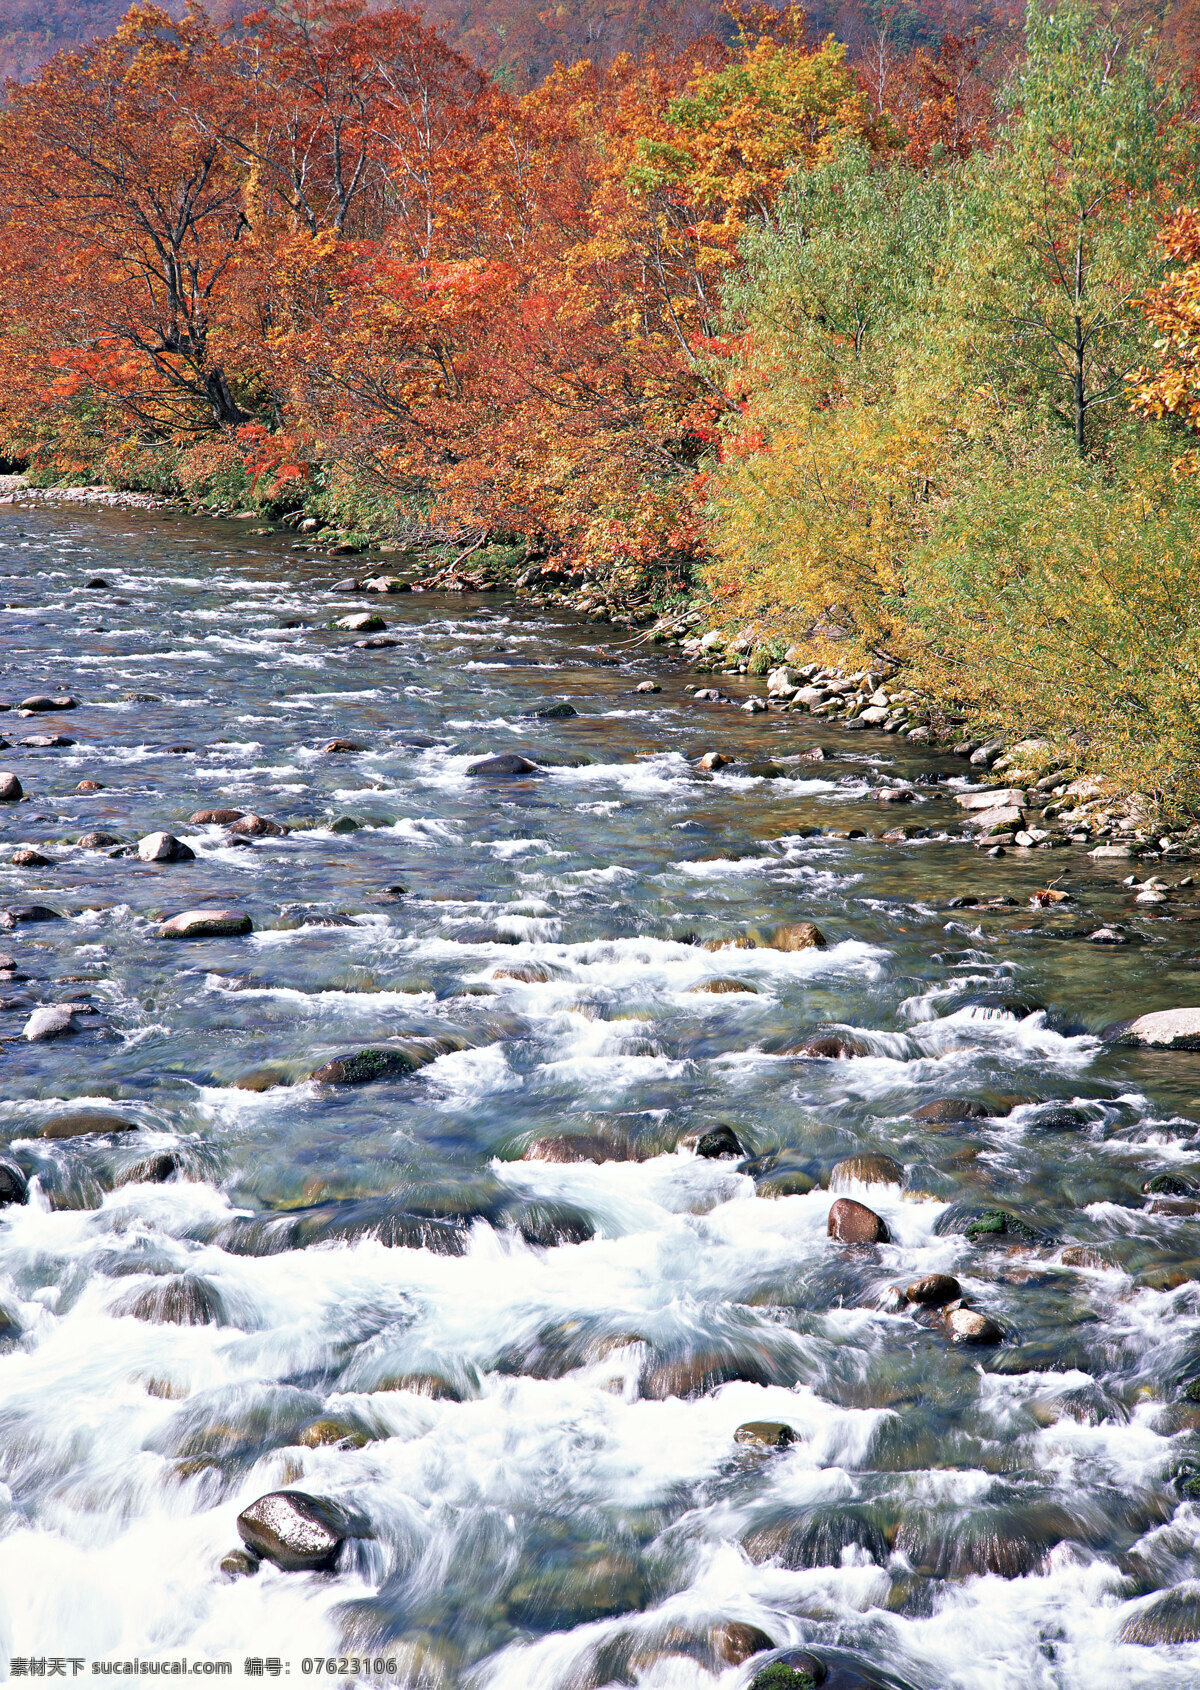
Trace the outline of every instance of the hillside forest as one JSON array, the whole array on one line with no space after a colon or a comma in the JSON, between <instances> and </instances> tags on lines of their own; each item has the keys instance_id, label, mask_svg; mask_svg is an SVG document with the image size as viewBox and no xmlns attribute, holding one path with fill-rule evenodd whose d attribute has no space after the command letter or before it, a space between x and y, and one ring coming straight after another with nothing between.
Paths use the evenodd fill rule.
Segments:
<instances>
[{"instance_id":1,"label":"hillside forest","mask_svg":"<svg viewBox=\"0 0 1200 1690\"><path fill-rule=\"evenodd\" d=\"M672 36L625 12L627 36L546 66L527 42L519 62L438 30L436 16L345 0L293 0L239 17L134 6L103 39L58 53L0 107L0 454L39 481L100 480L278 517L306 510L352 534L395 532L542 561L647 611L699 594L721 627L753 627L760 667L795 643L828 660L902 665L939 708L988 728L1070 742L1093 768L1174 808L1200 803L1200 627L1196 614L1200 488L1200 154L1190 13L1031 3L1023 19L924 14L919 31L882 12L849 49L818 14L743 3L717 17L697 5Z\"/></svg>"}]
</instances>

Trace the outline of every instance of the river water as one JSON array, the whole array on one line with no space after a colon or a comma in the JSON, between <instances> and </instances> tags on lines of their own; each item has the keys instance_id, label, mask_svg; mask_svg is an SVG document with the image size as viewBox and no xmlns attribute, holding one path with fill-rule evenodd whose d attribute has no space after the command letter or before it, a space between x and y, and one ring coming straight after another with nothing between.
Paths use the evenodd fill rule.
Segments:
<instances>
[{"instance_id":1,"label":"river water","mask_svg":"<svg viewBox=\"0 0 1200 1690\"><path fill-rule=\"evenodd\" d=\"M723 1667L712 1628L738 1621L823 1660L831 1685L950 1690L1195 1686L1200 1644L1124 1645L1116 1634L1157 1593L1200 1576L1200 1515L1182 1485L1200 1465L1200 1406L1182 1395L1200 1369L1198 1224L1185 1200L1144 1196L1145 1181L1199 1164L1200 1058L1112 1049L1096 1034L1116 1017L1197 1000L1200 946L1190 889L1147 907L1078 849L988 859L965 844L874 839L899 813L870 796L881 782L915 782L905 821L948 827L965 767L876 734L689 701L684 672L593 627L500 598L331 596L344 564L231 523L41 506L0 513L6 698L66 689L78 710L0 722L7 738L59 733L73 745L4 750L29 799L3 808L3 901L61 912L0 934L17 976L3 987L1 1137L30 1182L29 1202L0 1210L0 1656L228 1658L278 1657L294 1679L314 1657L365 1652L403 1685L501 1690L740 1688L768 1658ZM243 1507L287 1487L336 1505L357 1524L332 1571L223 1573ZM893 1157L903 1182L842 1185L885 1219L891 1243L847 1247L827 1237L831 1168L856 1154ZM1004 1342L957 1346L944 1321L886 1296L929 1272L952 1273ZM433 1059L410 1075L349 1088L306 1078L334 1056L415 1038ZM161 917L212 903L249 913L253 935L173 945L155 935ZM72 844L90 830L131 841L158 828L179 833L196 860L156 865ZM253 810L293 829L243 845L187 819L201 806ZM825 949L707 948L798 920L818 923ZM627 1159L519 1160L544 1136L598 1136ZM137 1131L44 1139L46 1122L81 1109L118 1111ZM856 1036L865 1055L835 1062L784 1054L800 1038L832 1025ZM80 1003L76 1034L44 1043L21 1037L32 1005ZM362 650L331 618L380 608L396 644ZM477 757L518 749L546 772L528 780L469 777ZM710 748L747 763L794 758L817 744L824 762L782 762L778 778L695 766ZM987 1117L938 1125L912 1111L947 1095L986 1103ZM747 1158L703 1158L679 1141L723 1123ZM752 1421L784 1422L796 1441L763 1455L733 1438ZM999 1207L1013 1219L1004 1235L967 1236L970 1220ZM1029 895L1060 875L1075 901L1039 911ZM1112 950L1085 941L1101 922L1120 922L1132 941ZM7 867L16 846L41 848L53 868ZM567 701L574 717L529 715Z\"/></svg>"}]
</instances>

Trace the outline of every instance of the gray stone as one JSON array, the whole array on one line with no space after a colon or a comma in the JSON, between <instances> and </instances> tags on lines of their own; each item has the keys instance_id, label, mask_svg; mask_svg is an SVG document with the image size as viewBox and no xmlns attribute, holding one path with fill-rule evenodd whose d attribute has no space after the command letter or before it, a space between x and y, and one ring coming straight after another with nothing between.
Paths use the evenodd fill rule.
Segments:
<instances>
[{"instance_id":1,"label":"gray stone","mask_svg":"<svg viewBox=\"0 0 1200 1690\"><path fill-rule=\"evenodd\" d=\"M174 863L194 860L194 852L185 844L168 832L160 831L146 836L139 840L137 846L137 855L143 862L155 862Z\"/></svg>"},{"instance_id":2,"label":"gray stone","mask_svg":"<svg viewBox=\"0 0 1200 1690\"><path fill-rule=\"evenodd\" d=\"M35 1009L28 1019L23 1030L25 1039L30 1042L45 1042L77 1031L72 1008L67 1005L45 1005Z\"/></svg>"},{"instance_id":3,"label":"gray stone","mask_svg":"<svg viewBox=\"0 0 1200 1690\"><path fill-rule=\"evenodd\" d=\"M0 802L18 802L23 798L24 792L20 781L16 774L10 771L0 771Z\"/></svg>"},{"instance_id":4,"label":"gray stone","mask_svg":"<svg viewBox=\"0 0 1200 1690\"><path fill-rule=\"evenodd\" d=\"M990 788L986 789L975 789L955 795L958 806L970 811L985 811L992 808L1009 807L1024 808L1027 801L1026 792L1011 788Z\"/></svg>"},{"instance_id":5,"label":"gray stone","mask_svg":"<svg viewBox=\"0 0 1200 1690\"><path fill-rule=\"evenodd\" d=\"M336 628L343 630L362 633L384 631L387 625L383 618L372 612L357 612L338 618L335 623Z\"/></svg>"}]
</instances>

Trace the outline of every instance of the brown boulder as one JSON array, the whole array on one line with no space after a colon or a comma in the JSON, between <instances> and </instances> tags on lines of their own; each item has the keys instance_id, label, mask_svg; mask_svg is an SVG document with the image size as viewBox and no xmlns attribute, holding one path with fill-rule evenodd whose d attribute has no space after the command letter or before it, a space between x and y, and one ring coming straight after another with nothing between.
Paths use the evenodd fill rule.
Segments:
<instances>
[{"instance_id":1,"label":"brown boulder","mask_svg":"<svg viewBox=\"0 0 1200 1690\"><path fill-rule=\"evenodd\" d=\"M843 1189L852 1183L896 1185L902 1184L904 1175L902 1166L893 1159L883 1155L869 1154L849 1157L837 1162L831 1170L829 1183L831 1190Z\"/></svg>"},{"instance_id":2,"label":"brown boulder","mask_svg":"<svg viewBox=\"0 0 1200 1690\"><path fill-rule=\"evenodd\" d=\"M828 1219L828 1236L840 1242L855 1244L873 1244L890 1242L890 1236L887 1226L881 1217L864 1205L851 1199L839 1198L831 1206Z\"/></svg>"},{"instance_id":3,"label":"brown boulder","mask_svg":"<svg viewBox=\"0 0 1200 1690\"><path fill-rule=\"evenodd\" d=\"M908 1285L904 1293L909 1302L928 1307L941 1307L960 1298L962 1294L961 1286L954 1276L934 1273L922 1277Z\"/></svg>"}]
</instances>

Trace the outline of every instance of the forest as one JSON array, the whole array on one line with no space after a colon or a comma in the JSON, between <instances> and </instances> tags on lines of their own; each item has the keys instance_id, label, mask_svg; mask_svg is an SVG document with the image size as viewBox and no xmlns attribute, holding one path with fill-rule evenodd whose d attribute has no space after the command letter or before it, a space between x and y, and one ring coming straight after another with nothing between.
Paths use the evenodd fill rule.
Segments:
<instances>
[{"instance_id":1,"label":"forest","mask_svg":"<svg viewBox=\"0 0 1200 1690\"><path fill-rule=\"evenodd\" d=\"M1070 741L1093 767L1172 806L1200 801L1200 636L1195 615L1200 469L1200 204L1196 38L1191 12L1031 4L1024 17L862 14L849 47L819 13L749 4L677 14L673 35L626 9L619 37L542 64L554 41L529 42L508 62L479 45L496 12L456 13L454 41L429 16L354 0L297 0L243 16L134 6L105 38L57 54L0 108L0 453L41 481L98 479L276 515L307 508L363 534L403 524L463 545L502 542L657 605L700 593L718 624L759 629L763 663L797 640L818 656L906 665L915 686L979 725Z\"/></svg>"}]
</instances>

